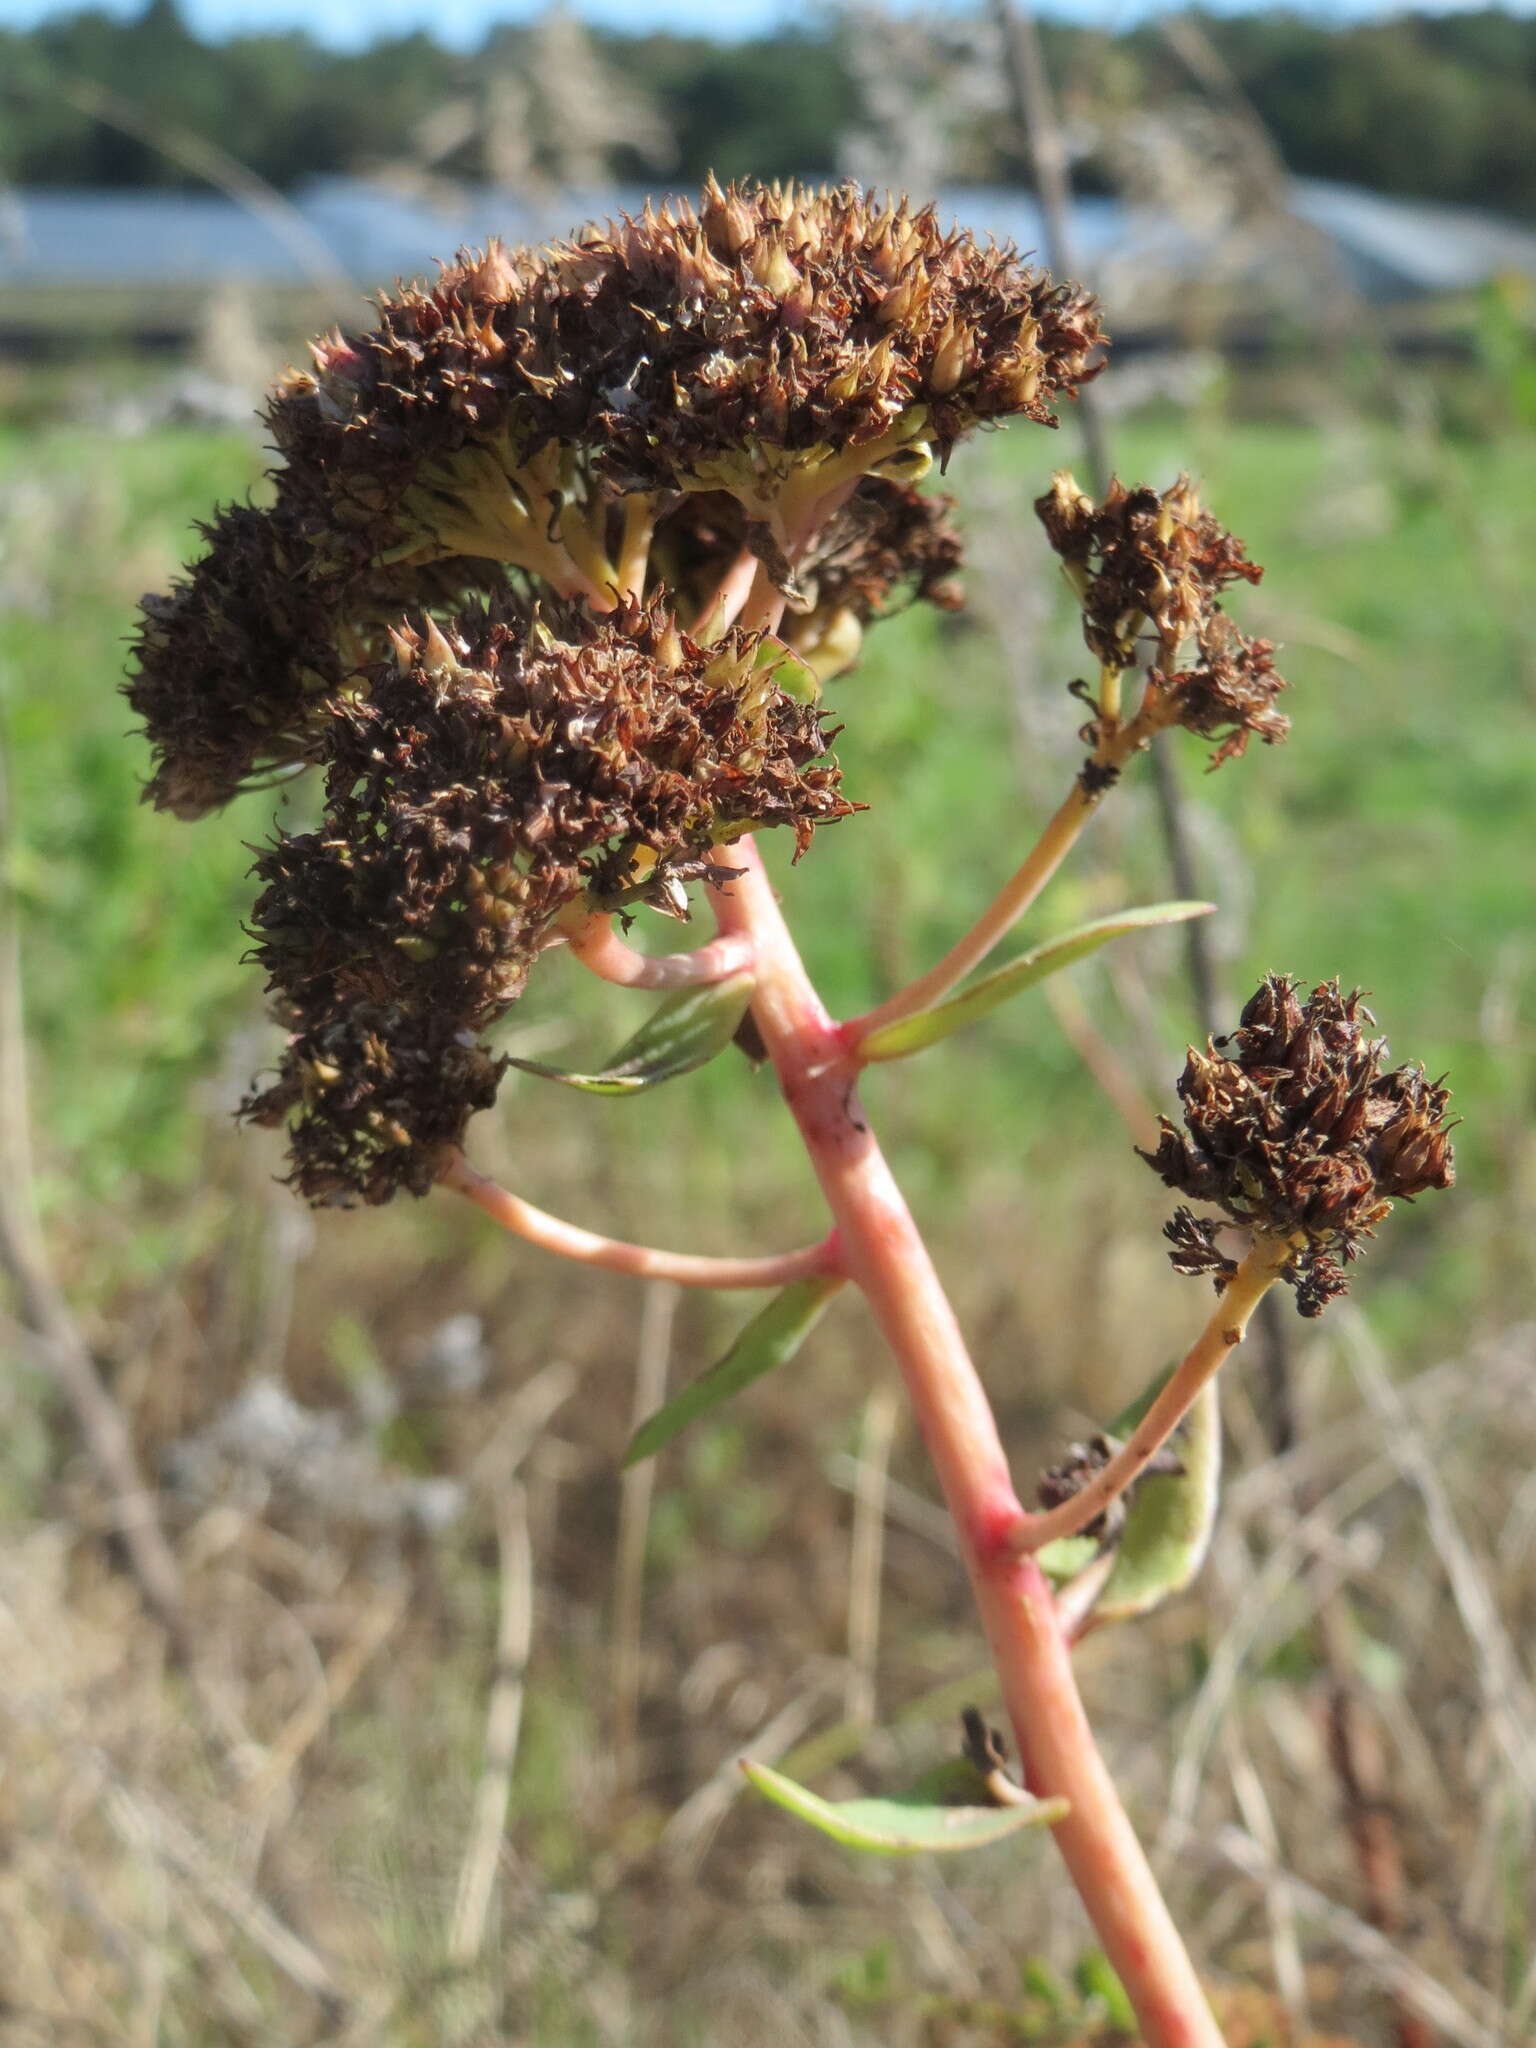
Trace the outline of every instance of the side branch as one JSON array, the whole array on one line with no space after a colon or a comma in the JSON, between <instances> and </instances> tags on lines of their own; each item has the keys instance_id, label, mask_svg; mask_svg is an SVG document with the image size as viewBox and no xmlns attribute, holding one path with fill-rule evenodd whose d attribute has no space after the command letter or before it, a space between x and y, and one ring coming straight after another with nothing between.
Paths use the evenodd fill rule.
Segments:
<instances>
[{"instance_id":1,"label":"side branch","mask_svg":"<svg viewBox=\"0 0 1536 2048\"><path fill-rule=\"evenodd\" d=\"M638 989L668 991L717 982L752 965L751 942L739 935L714 939L696 950L649 956L632 947L614 931L610 917L597 913L584 922L569 938L571 954L592 973L609 983Z\"/></svg>"},{"instance_id":2,"label":"side branch","mask_svg":"<svg viewBox=\"0 0 1536 2048\"><path fill-rule=\"evenodd\" d=\"M839 1228L848 1276L862 1289L900 1365L915 1414L953 1516L1029 1784L1036 1797L1064 1797L1070 1808L1053 1832L1107 1953L1135 2007L1149 2048L1221 2048L1221 2039L1196 1976L1092 1738L1074 1682L1069 1646L1056 1605L1035 1558L1009 1555L1006 1543L1022 1516L989 1402L921 1238L857 1103L851 1061L805 973L750 841L732 849L744 868L730 886L713 892L723 930L749 932L757 948L758 982L752 1010Z\"/></svg>"},{"instance_id":3,"label":"side branch","mask_svg":"<svg viewBox=\"0 0 1536 2048\"><path fill-rule=\"evenodd\" d=\"M843 1024L840 1033L855 1058L861 1042L877 1030L930 1009L981 963L1032 906L1078 840L1114 780L1113 773L1147 739L1149 729L1140 715L1109 738L1092 763L1108 775L1108 780L1078 777L1025 859L978 920L934 967L870 1011Z\"/></svg>"},{"instance_id":4,"label":"side branch","mask_svg":"<svg viewBox=\"0 0 1536 2048\"><path fill-rule=\"evenodd\" d=\"M781 1254L755 1258L716 1258L667 1251L610 1238L572 1225L519 1198L470 1166L460 1150L452 1150L439 1177L441 1184L466 1197L508 1231L545 1250L578 1263L639 1278L669 1280L686 1287L730 1290L777 1287L813 1276L842 1272L836 1232L818 1243Z\"/></svg>"},{"instance_id":5,"label":"side branch","mask_svg":"<svg viewBox=\"0 0 1536 2048\"><path fill-rule=\"evenodd\" d=\"M1266 1238L1256 1244L1223 1289L1219 1301L1199 1339L1163 1387L1146 1414L1108 1464L1067 1501L1045 1513L1026 1515L1007 1541L1009 1550L1033 1554L1051 1542L1081 1533L1140 1477L1194 1404L1196 1398L1243 1339L1252 1313L1277 1277L1288 1256L1288 1246Z\"/></svg>"}]
</instances>

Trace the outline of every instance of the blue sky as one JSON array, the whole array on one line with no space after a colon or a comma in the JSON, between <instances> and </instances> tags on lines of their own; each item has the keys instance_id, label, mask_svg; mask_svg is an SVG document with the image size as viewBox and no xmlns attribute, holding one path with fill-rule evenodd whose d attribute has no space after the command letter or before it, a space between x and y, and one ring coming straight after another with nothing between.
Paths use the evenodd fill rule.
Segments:
<instances>
[{"instance_id":1,"label":"blue sky","mask_svg":"<svg viewBox=\"0 0 1536 2048\"><path fill-rule=\"evenodd\" d=\"M186 15L202 31L213 34L303 26L340 45L356 45L385 34L426 27L446 41L474 44L493 23L524 20L540 12L545 0L181 0ZM807 19L822 11L815 0L578 0L577 11L592 22L627 28L662 27L711 33L749 34L788 19ZM1112 27L1157 10L1156 0L1058 0L1040 11L1095 20ZM20 28L52 15L73 11L82 0L0 0L0 24ZM1302 11L1333 19L1361 19L1404 10L1383 0L1315 0ZM966 11L966 0L906 0L913 10L934 13ZM1432 0L1418 11L1467 11L1485 0ZM142 0L89 0L113 14L137 13ZM1526 14L1536 11L1536 0L1512 0L1510 11Z\"/></svg>"}]
</instances>

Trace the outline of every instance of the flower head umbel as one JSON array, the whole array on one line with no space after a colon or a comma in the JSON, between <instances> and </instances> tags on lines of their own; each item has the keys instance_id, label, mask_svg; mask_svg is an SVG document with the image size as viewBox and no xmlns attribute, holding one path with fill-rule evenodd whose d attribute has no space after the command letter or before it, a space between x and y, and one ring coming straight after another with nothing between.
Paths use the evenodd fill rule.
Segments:
<instances>
[{"instance_id":1,"label":"flower head umbel","mask_svg":"<svg viewBox=\"0 0 1536 2048\"><path fill-rule=\"evenodd\" d=\"M730 841L755 828L787 825L803 854L817 825L850 813L816 699L822 683L856 663L866 625L914 598L953 608L960 551L947 503L913 486L969 430L1015 416L1041 423L1098 368L1102 337L1092 298L917 207L847 187L710 184L696 206L672 201L532 251L491 245L380 299L371 326L325 335L275 389L265 416L278 457L272 504L223 512L183 582L145 600L128 693L155 755L149 798L186 818L310 766L324 773L324 810L312 829L283 832L257 856L252 945L289 1038L276 1080L244 1104L249 1119L290 1127L293 1183L314 1200L377 1200L430 1186L470 1115L494 1097L501 1063L485 1042L545 948L606 912L687 915L689 884L728 880Z\"/></svg>"},{"instance_id":2,"label":"flower head umbel","mask_svg":"<svg viewBox=\"0 0 1536 2048\"><path fill-rule=\"evenodd\" d=\"M1165 1118L1156 1151L1141 1154L1173 1190L1222 1211L1230 1222L1288 1248L1285 1276L1295 1288L1301 1313L1313 1316L1347 1287L1342 1270L1398 1199L1453 1185L1454 1164L1446 1120L1449 1093L1417 1067L1386 1068L1386 1041L1368 1034L1375 1022L1356 991L1345 997L1336 981L1320 985L1303 1004L1291 979L1271 975L1247 1004L1237 1031L1190 1055L1179 1084L1185 1130L1180 1132ZM1235 1267L1217 1242L1222 1226L1180 1207L1168 1228L1176 1271L1226 1278Z\"/></svg>"},{"instance_id":3,"label":"flower head umbel","mask_svg":"<svg viewBox=\"0 0 1536 2048\"><path fill-rule=\"evenodd\" d=\"M943 451L981 422L1019 415L1054 424L1049 402L1092 375L1100 330L1092 299L1023 264L1016 252L940 226L936 212L862 192L857 187L719 186L710 181L697 208L678 203L593 229L550 252L547 300L567 350L586 365L588 417L579 432L595 440L603 472L622 488L723 487L769 509L787 482L814 491L878 466L907 481L924 467L923 443Z\"/></svg>"},{"instance_id":4,"label":"flower head umbel","mask_svg":"<svg viewBox=\"0 0 1536 2048\"><path fill-rule=\"evenodd\" d=\"M1263 570L1247 558L1245 545L1201 506L1188 477L1182 476L1165 492L1113 481L1097 506L1064 471L1035 505L1052 549L1060 558L1082 608L1084 641L1111 675L1146 662L1147 693L1142 716L1148 732L1176 725L1221 742L1211 765L1243 753L1252 735L1271 745L1284 738L1290 723L1274 706L1285 683L1273 668L1273 643L1243 635L1221 606L1222 594L1236 582L1258 583Z\"/></svg>"}]
</instances>

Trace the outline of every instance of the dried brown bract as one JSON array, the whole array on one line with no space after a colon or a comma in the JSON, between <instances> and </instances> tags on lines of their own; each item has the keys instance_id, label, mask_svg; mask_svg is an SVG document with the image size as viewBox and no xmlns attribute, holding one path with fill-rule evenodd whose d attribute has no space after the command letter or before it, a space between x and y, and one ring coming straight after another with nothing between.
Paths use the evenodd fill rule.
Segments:
<instances>
[{"instance_id":1,"label":"dried brown bract","mask_svg":"<svg viewBox=\"0 0 1536 2048\"><path fill-rule=\"evenodd\" d=\"M1163 1119L1160 1143L1144 1156L1170 1187L1289 1249L1288 1277L1303 1314L1314 1315L1345 1288L1343 1270L1397 1199L1453 1185L1454 1165L1446 1120L1449 1093L1417 1067L1386 1068L1386 1041L1367 1034L1374 1021L1357 992L1343 996L1336 981L1320 985L1303 1004L1290 978L1268 977L1244 1010L1238 1030L1201 1053L1192 1050L1180 1083L1185 1132ZM1226 1277L1232 1266L1217 1246L1215 1226L1181 1209L1168 1228L1176 1270Z\"/></svg>"}]
</instances>

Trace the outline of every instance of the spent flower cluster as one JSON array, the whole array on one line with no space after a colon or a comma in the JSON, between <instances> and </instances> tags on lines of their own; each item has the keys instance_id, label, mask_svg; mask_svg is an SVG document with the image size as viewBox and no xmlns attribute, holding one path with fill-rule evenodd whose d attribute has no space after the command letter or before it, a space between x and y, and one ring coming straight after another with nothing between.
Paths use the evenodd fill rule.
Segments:
<instances>
[{"instance_id":1,"label":"spent flower cluster","mask_svg":"<svg viewBox=\"0 0 1536 2048\"><path fill-rule=\"evenodd\" d=\"M1097 506L1066 471L1036 503L1037 516L1081 603L1084 638L1118 698L1118 675L1143 661L1143 642L1151 641L1140 724L1147 733L1177 726L1219 742L1211 766L1243 753L1252 735L1271 745L1284 738L1290 722L1274 705L1285 684L1274 668L1272 642L1242 634L1221 605L1222 594L1236 582L1258 583L1263 569L1247 559L1245 546L1202 507L1187 475L1161 493L1143 485L1130 489L1115 478ZM1084 735L1096 747L1105 738L1102 717Z\"/></svg>"},{"instance_id":2,"label":"spent flower cluster","mask_svg":"<svg viewBox=\"0 0 1536 2048\"><path fill-rule=\"evenodd\" d=\"M596 615L570 603L529 614L501 599L446 632L433 621L392 630L395 656L372 677L368 696L339 700L325 728L326 810L318 831L283 836L257 858L256 954L297 1033L278 1083L248 1100L244 1113L263 1124L293 1119L294 1185L313 1199L429 1190L444 1143L457 1142L470 1109L488 1106L499 1064L474 1040L509 1006L560 915L579 900L604 908L639 902L675 912L691 879L726 872L716 849L746 827L787 823L805 847L817 822L847 815L816 708L785 693L757 638L734 629L706 648L683 632L658 599Z\"/></svg>"},{"instance_id":3,"label":"spent flower cluster","mask_svg":"<svg viewBox=\"0 0 1536 2048\"><path fill-rule=\"evenodd\" d=\"M1395 1201L1453 1185L1455 1165L1447 1127L1448 1091L1417 1066L1386 1067L1387 1041L1369 1034L1375 1021L1357 990L1344 996L1336 980L1319 985L1303 1003L1292 979L1270 975L1245 1007L1237 1030L1190 1054L1179 1084L1185 1131L1162 1119L1158 1146L1142 1155L1170 1187L1253 1234L1278 1241L1288 1252L1284 1269L1303 1315L1315 1316L1347 1287L1342 1266L1354 1259ZM1226 1279L1236 1268L1219 1243L1221 1226L1181 1206L1168 1226L1176 1271Z\"/></svg>"}]
</instances>

